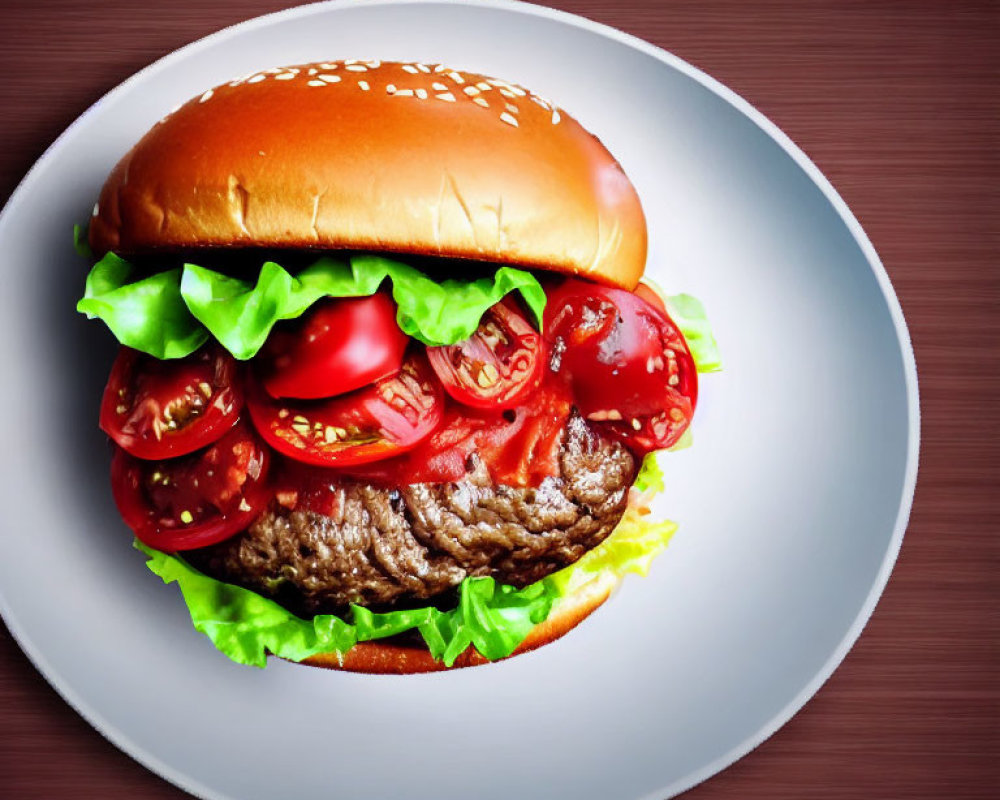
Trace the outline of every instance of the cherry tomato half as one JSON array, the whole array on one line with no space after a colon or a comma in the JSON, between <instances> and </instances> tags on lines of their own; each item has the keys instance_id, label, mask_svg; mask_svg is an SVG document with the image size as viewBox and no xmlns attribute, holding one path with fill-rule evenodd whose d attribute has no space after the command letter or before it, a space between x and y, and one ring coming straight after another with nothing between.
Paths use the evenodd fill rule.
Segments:
<instances>
[{"instance_id":1,"label":"cherry tomato half","mask_svg":"<svg viewBox=\"0 0 1000 800\"><path fill-rule=\"evenodd\" d=\"M469 339L451 346L430 347L427 351L430 362L449 395L462 404L476 408L499 409L515 407L537 386L543 374L545 349L543 339L512 300L507 299L491 307L482 318L478 328Z\"/></svg>"},{"instance_id":2,"label":"cherry tomato half","mask_svg":"<svg viewBox=\"0 0 1000 800\"><path fill-rule=\"evenodd\" d=\"M409 337L398 327L394 302L383 292L367 297L330 299L318 303L299 319L275 328L255 361L263 385L271 396L307 399L324 398L346 393L399 372Z\"/></svg>"},{"instance_id":3,"label":"cherry tomato half","mask_svg":"<svg viewBox=\"0 0 1000 800\"><path fill-rule=\"evenodd\" d=\"M246 423L240 423L210 447L179 458L159 461L138 460L121 449L116 450L111 469L113 495L121 515L139 539L150 547L169 552L198 548L221 541L246 528L267 504L269 496L265 486L270 454Z\"/></svg>"},{"instance_id":4,"label":"cherry tomato half","mask_svg":"<svg viewBox=\"0 0 1000 800\"><path fill-rule=\"evenodd\" d=\"M545 314L545 330L553 351L552 366L571 381L577 406L588 419L605 424L606 428L639 453L672 446L689 425L697 399L697 373L685 341L666 313L632 293L570 279L549 296Z\"/></svg>"},{"instance_id":5,"label":"cherry tomato half","mask_svg":"<svg viewBox=\"0 0 1000 800\"><path fill-rule=\"evenodd\" d=\"M259 388L249 390L248 405L254 425L267 442L278 451L296 460L319 466L343 466L379 460L409 450L429 435L441 422L445 396L425 357L418 349L409 355L396 375L381 380L369 387L327 400L291 403L271 398Z\"/></svg>"},{"instance_id":6,"label":"cherry tomato half","mask_svg":"<svg viewBox=\"0 0 1000 800\"><path fill-rule=\"evenodd\" d=\"M184 358L162 361L126 347L120 348L102 399L99 425L115 442L130 454L143 459L158 459L180 456L202 448L217 440L236 423L243 404L235 360L219 346L211 344Z\"/></svg>"}]
</instances>

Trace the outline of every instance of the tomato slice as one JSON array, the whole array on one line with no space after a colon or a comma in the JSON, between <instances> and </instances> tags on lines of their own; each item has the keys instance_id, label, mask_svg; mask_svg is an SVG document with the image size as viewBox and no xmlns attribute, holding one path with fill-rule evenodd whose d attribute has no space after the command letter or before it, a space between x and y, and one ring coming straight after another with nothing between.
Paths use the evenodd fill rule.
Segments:
<instances>
[{"instance_id":1,"label":"tomato slice","mask_svg":"<svg viewBox=\"0 0 1000 800\"><path fill-rule=\"evenodd\" d=\"M266 505L269 499L266 483L270 454L247 424L241 422L215 443L200 451L179 458L157 461L140 460L120 449L116 450L111 469L113 495L122 517L139 539L150 547L169 552L198 548L221 541L247 527Z\"/></svg>"},{"instance_id":2,"label":"tomato slice","mask_svg":"<svg viewBox=\"0 0 1000 800\"><path fill-rule=\"evenodd\" d=\"M249 391L248 405L254 425L267 442L278 451L296 460L319 466L341 466L364 463L389 457L413 448L441 423L444 405L444 394L424 355L417 349L407 357L398 373L363 389L327 400L295 403L273 399L259 388Z\"/></svg>"},{"instance_id":3,"label":"tomato slice","mask_svg":"<svg viewBox=\"0 0 1000 800\"><path fill-rule=\"evenodd\" d=\"M427 351L430 362L449 395L462 404L476 408L499 409L516 407L538 384L543 374L545 349L542 337L532 326L513 300L506 299L487 310L476 331L469 339L451 346L431 347Z\"/></svg>"},{"instance_id":4,"label":"tomato slice","mask_svg":"<svg viewBox=\"0 0 1000 800\"><path fill-rule=\"evenodd\" d=\"M637 296L645 301L665 314L669 316L663 296L660 294L659 289L655 284L647 283L645 277L636 287L634 291Z\"/></svg>"},{"instance_id":5,"label":"tomato slice","mask_svg":"<svg viewBox=\"0 0 1000 800\"><path fill-rule=\"evenodd\" d=\"M589 420L600 423L639 454L673 445L690 423L697 400L697 373L686 343L667 313L630 292L569 279L549 296L545 314L545 332L553 351L552 366L571 382L577 406Z\"/></svg>"},{"instance_id":6,"label":"tomato slice","mask_svg":"<svg viewBox=\"0 0 1000 800\"><path fill-rule=\"evenodd\" d=\"M324 398L346 393L395 374L400 370L409 338L397 325L395 304L385 293L377 293L368 297L331 299L316 303L302 318L275 327L255 361L262 384L271 396L307 399Z\"/></svg>"},{"instance_id":7,"label":"tomato slice","mask_svg":"<svg viewBox=\"0 0 1000 800\"><path fill-rule=\"evenodd\" d=\"M399 457L346 470L352 477L391 486L428 482L438 483L462 480L467 475L470 455L477 454L486 465L495 484L520 487L539 485L545 477L558 476L560 472L559 455L565 427L572 405L567 387L560 381L545 381L522 405L501 414L470 409L456 404L449 404L440 427L413 450Z\"/></svg>"},{"instance_id":8,"label":"tomato slice","mask_svg":"<svg viewBox=\"0 0 1000 800\"><path fill-rule=\"evenodd\" d=\"M546 389L536 392L529 403L515 410L513 420L507 419L508 426L493 429L480 436L478 451L486 463L495 482L499 484L521 487L539 485L545 477L554 477L560 474L559 456L565 428L572 406L569 396L558 384L554 383Z\"/></svg>"},{"instance_id":9,"label":"tomato slice","mask_svg":"<svg viewBox=\"0 0 1000 800\"><path fill-rule=\"evenodd\" d=\"M145 459L158 459L180 456L202 448L217 440L236 423L243 404L235 360L219 346L211 344L182 359L162 361L126 347L120 348L103 395L99 425L119 446L134 456Z\"/></svg>"}]
</instances>

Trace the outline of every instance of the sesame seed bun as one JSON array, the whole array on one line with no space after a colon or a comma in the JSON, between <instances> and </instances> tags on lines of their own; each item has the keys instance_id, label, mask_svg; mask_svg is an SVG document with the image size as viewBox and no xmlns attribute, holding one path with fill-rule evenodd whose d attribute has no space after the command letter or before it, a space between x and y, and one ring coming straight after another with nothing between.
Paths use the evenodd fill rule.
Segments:
<instances>
[{"instance_id":1,"label":"sesame seed bun","mask_svg":"<svg viewBox=\"0 0 1000 800\"><path fill-rule=\"evenodd\" d=\"M608 150L562 109L515 84L436 65L370 61L342 61L266 70L203 92L155 125L115 168L104 187L90 225L90 245L99 255L111 250L123 255L204 248L348 249L472 259L548 269L632 289L644 270L647 243L645 221L637 193Z\"/></svg>"},{"instance_id":2,"label":"sesame seed bun","mask_svg":"<svg viewBox=\"0 0 1000 800\"><path fill-rule=\"evenodd\" d=\"M358 643L346 654L320 654L300 662L311 666L373 674L414 674L475 666L491 663L471 646L459 656L452 667L445 666L443 662L435 660L426 649L396 645L377 641ZM606 573L592 581L573 594L561 599L546 620L534 628L509 658L550 643L566 634L584 620L606 600L619 583L619 579Z\"/></svg>"}]
</instances>

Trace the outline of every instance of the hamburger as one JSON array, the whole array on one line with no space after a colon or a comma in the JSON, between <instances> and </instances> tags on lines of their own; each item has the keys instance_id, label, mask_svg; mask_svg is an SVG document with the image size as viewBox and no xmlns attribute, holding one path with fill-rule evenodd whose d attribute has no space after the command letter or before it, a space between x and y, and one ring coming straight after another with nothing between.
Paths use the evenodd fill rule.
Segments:
<instances>
[{"instance_id":1,"label":"hamburger","mask_svg":"<svg viewBox=\"0 0 1000 800\"><path fill-rule=\"evenodd\" d=\"M669 298L640 281L646 262L647 228L638 195L613 155L562 108L517 84L434 64L346 60L264 70L207 90L162 119L124 156L107 179L80 244L95 257L78 310L103 320L122 344L102 399L100 425L112 441L111 481L115 502L154 574L180 586L195 627L235 661L263 666L269 654L309 665L370 672L419 672L482 664L536 648L565 634L603 603L627 571L644 574L677 526L649 515L649 501L663 487L655 453L684 444L698 397L698 372L719 367L701 304L687 294Z\"/></svg>"}]
</instances>

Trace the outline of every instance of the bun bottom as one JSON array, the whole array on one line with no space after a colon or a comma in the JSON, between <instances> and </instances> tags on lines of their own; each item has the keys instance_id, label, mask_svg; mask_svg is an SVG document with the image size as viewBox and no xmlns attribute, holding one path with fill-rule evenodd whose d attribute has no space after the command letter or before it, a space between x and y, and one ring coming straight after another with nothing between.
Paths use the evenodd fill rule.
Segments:
<instances>
[{"instance_id":1,"label":"bun bottom","mask_svg":"<svg viewBox=\"0 0 1000 800\"><path fill-rule=\"evenodd\" d=\"M443 671L492 663L470 645L450 667L432 657L428 650L375 641L370 641L357 644L346 654L333 653L319 654L308 658L299 663L315 667L371 674L410 674ZM545 621L536 626L508 658L536 649L557 639L569 632L605 602L620 581L613 574L597 578L573 594L560 600L558 605Z\"/></svg>"}]
</instances>

